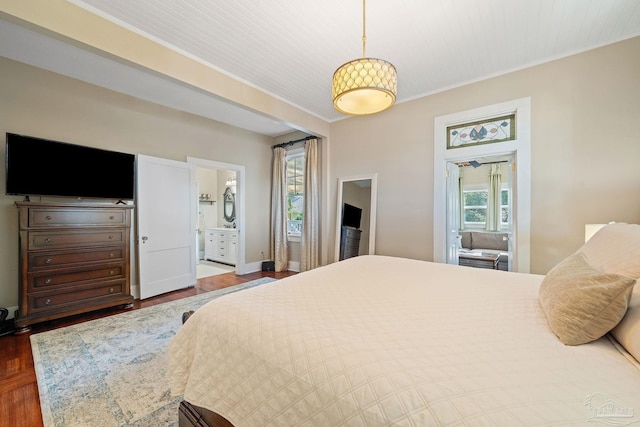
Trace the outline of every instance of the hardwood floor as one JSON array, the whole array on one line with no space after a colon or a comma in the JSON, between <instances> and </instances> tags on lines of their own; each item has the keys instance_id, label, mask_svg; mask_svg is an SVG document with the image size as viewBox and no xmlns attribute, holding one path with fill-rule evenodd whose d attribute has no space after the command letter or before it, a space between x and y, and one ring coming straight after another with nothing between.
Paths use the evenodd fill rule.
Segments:
<instances>
[{"instance_id":1,"label":"hardwood floor","mask_svg":"<svg viewBox=\"0 0 640 427\"><path fill-rule=\"evenodd\" d=\"M38 390L30 342L30 335L124 312L164 303L246 282L264 277L272 277L278 279L294 274L290 272L279 273L271 272L258 272L240 276L232 272L215 276L199 279L195 287L180 290L141 301L137 299L134 303L134 307L127 310L116 308L106 309L71 317L33 325L31 331L20 335L9 335L0 337L0 427L38 427L43 426Z\"/></svg>"}]
</instances>

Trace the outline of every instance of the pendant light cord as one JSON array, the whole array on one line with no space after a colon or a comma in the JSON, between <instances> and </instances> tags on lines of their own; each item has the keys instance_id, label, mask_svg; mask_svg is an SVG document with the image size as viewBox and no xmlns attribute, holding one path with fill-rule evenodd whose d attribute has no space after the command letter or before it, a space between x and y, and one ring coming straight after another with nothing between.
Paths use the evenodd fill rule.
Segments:
<instances>
[{"instance_id":1,"label":"pendant light cord","mask_svg":"<svg viewBox=\"0 0 640 427\"><path fill-rule=\"evenodd\" d=\"M363 53L362 58L366 58L366 7L366 0L363 0L363 34L362 38L363 46Z\"/></svg>"}]
</instances>

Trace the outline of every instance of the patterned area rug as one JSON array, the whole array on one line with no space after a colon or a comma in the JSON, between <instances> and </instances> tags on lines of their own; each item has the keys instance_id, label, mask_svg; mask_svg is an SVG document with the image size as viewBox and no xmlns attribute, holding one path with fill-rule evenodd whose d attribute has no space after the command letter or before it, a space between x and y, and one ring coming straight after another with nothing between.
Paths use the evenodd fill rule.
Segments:
<instances>
[{"instance_id":1,"label":"patterned area rug","mask_svg":"<svg viewBox=\"0 0 640 427\"><path fill-rule=\"evenodd\" d=\"M176 426L178 422L178 406L181 399L172 397L169 389L167 367L167 351L168 343L180 327L183 312L196 309L209 301L223 295L270 282L276 279L262 278L250 282L158 305L33 335L31 341L43 417L44 427L57 426Z\"/></svg>"}]
</instances>

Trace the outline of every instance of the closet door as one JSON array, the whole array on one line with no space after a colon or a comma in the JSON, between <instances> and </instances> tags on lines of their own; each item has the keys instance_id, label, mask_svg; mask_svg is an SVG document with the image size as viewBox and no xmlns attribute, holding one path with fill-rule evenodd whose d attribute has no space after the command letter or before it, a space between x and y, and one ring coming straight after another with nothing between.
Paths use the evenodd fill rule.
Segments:
<instances>
[{"instance_id":1,"label":"closet door","mask_svg":"<svg viewBox=\"0 0 640 427\"><path fill-rule=\"evenodd\" d=\"M140 299L196 285L196 277L197 191L195 180L195 167L184 162L138 155L137 160L137 193L136 197L138 228L137 240L139 259Z\"/></svg>"}]
</instances>

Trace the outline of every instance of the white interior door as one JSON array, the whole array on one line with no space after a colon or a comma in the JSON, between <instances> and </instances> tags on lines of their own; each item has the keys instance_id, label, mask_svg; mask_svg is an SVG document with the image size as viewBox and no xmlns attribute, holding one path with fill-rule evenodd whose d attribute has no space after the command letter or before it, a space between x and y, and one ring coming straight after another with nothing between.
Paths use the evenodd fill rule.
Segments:
<instances>
[{"instance_id":1,"label":"white interior door","mask_svg":"<svg viewBox=\"0 0 640 427\"><path fill-rule=\"evenodd\" d=\"M447 247L446 254L446 263L457 265L459 263L458 256L458 242L459 236L461 208L460 201L459 178L460 174L458 165L452 162L447 162L446 169L446 191L447 195L446 218L446 243Z\"/></svg>"},{"instance_id":2,"label":"white interior door","mask_svg":"<svg viewBox=\"0 0 640 427\"><path fill-rule=\"evenodd\" d=\"M137 240L139 260L140 298L143 299L175 290L196 285L196 240L194 236L197 230L195 168L184 162L138 155L137 160L137 190L138 236Z\"/></svg>"},{"instance_id":3,"label":"white interior door","mask_svg":"<svg viewBox=\"0 0 640 427\"><path fill-rule=\"evenodd\" d=\"M515 207L515 200L517 200L517 174L514 173L515 163L515 154L511 153L506 165L506 170L502 173L506 178L507 184L507 188L509 192L509 214L511 217L509 218L508 243L508 271L514 271L514 260L517 259L517 241L518 237L516 232L517 214L518 211Z\"/></svg>"}]
</instances>

